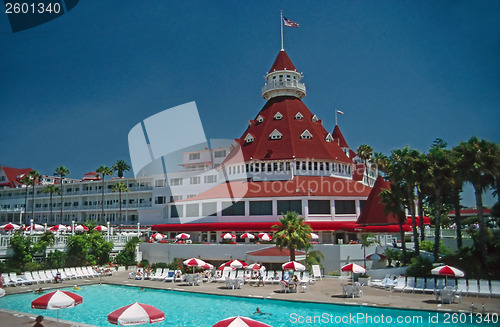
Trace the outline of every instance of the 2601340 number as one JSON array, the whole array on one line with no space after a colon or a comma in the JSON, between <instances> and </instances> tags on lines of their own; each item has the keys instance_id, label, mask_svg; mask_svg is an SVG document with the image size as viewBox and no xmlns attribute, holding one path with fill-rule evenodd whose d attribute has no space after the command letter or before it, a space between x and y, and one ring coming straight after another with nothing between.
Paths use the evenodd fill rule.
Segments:
<instances>
[{"instance_id":1,"label":"2601340 number","mask_svg":"<svg viewBox=\"0 0 500 327\"><path fill-rule=\"evenodd\" d=\"M444 319L443 323L448 324L475 324L488 323L497 324L499 319L497 313L489 313L483 314L479 313L473 314L475 313L444 313Z\"/></svg>"},{"instance_id":2,"label":"2601340 number","mask_svg":"<svg viewBox=\"0 0 500 327\"><path fill-rule=\"evenodd\" d=\"M12 3L8 2L4 4L6 9L5 13L8 14L49 14L53 14L51 13L57 14L61 12L61 4L57 2L45 4L46 3L34 3L20 2Z\"/></svg>"}]
</instances>

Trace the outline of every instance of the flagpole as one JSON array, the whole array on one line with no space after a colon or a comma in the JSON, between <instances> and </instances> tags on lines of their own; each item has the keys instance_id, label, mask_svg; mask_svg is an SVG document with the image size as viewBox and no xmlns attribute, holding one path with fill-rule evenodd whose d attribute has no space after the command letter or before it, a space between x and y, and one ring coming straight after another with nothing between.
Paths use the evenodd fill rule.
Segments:
<instances>
[{"instance_id":1,"label":"flagpole","mask_svg":"<svg viewBox=\"0 0 500 327\"><path fill-rule=\"evenodd\" d=\"M335 107L335 125L337 125L337 110Z\"/></svg>"},{"instance_id":2,"label":"flagpole","mask_svg":"<svg viewBox=\"0 0 500 327\"><path fill-rule=\"evenodd\" d=\"M283 18L282 9L280 12L280 16L281 20L280 18L281 32L281 50L284 50L283 32Z\"/></svg>"}]
</instances>

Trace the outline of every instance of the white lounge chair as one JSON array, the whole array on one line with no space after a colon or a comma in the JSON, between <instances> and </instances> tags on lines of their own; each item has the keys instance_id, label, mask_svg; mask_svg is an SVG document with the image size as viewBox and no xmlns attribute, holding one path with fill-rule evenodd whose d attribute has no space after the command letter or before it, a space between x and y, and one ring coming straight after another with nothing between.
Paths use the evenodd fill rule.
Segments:
<instances>
[{"instance_id":1,"label":"white lounge chair","mask_svg":"<svg viewBox=\"0 0 500 327\"><path fill-rule=\"evenodd\" d=\"M447 278L446 281L446 285L444 286L451 286L456 289L457 287L457 280L454 278Z\"/></svg>"},{"instance_id":2,"label":"white lounge chair","mask_svg":"<svg viewBox=\"0 0 500 327\"><path fill-rule=\"evenodd\" d=\"M476 279L469 279L468 282L467 295L474 295L478 296L479 294L478 280Z\"/></svg>"},{"instance_id":3,"label":"white lounge chair","mask_svg":"<svg viewBox=\"0 0 500 327\"><path fill-rule=\"evenodd\" d=\"M399 276L397 279L396 285L393 287L392 287L391 291L400 291L402 292L406 286L406 280L405 276Z\"/></svg>"},{"instance_id":4,"label":"white lounge chair","mask_svg":"<svg viewBox=\"0 0 500 327\"><path fill-rule=\"evenodd\" d=\"M9 276L11 280L12 281L17 285L15 286L24 285L25 280L17 275L15 272L11 272L10 274L9 272Z\"/></svg>"},{"instance_id":5,"label":"white lounge chair","mask_svg":"<svg viewBox=\"0 0 500 327\"><path fill-rule=\"evenodd\" d=\"M70 279L76 279L77 277L75 273L69 268L63 268L63 270L66 276Z\"/></svg>"},{"instance_id":6,"label":"white lounge chair","mask_svg":"<svg viewBox=\"0 0 500 327\"><path fill-rule=\"evenodd\" d=\"M423 294L425 287L425 278L421 278L417 277L415 281L415 286L413 290L414 294L416 292L422 292Z\"/></svg>"},{"instance_id":7,"label":"white lounge chair","mask_svg":"<svg viewBox=\"0 0 500 327\"><path fill-rule=\"evenodd\" d=\"M24 271L23 277L27 282L24 284L31 284L29 285L36 283L32 277L32 276L31 272L27 271L25 273Z\"/></svg>"},{"instance_id":8,"label":"white lounge chair","mask_svg":"<svg viewBox=\"0 0 500 327\"><path fill-rule=\"evenodd\" d=\"M165 276L164 281L165 282L174 282L175 274L175 272L173 271L168 271L167 274L167 276Z\"/></svg>"},{"instance_id":9,"label":"white lounge chair","mask_svg":"<svg viewBox=\"0 0 500 327\"><path fill-rule=\"evenodd\" d=\"M495 297L496 297L500 296L500 281L496 280L492 280L491 283L491 295Z\"/></svg>"},{"instance_id":10,"label":"white lounge chair","mask_svg":"<svg viewBox=\"0 0 500 327\"><path fill-rule=\"evenodd\" d=\"M488 280L481 279L480 281L479 279L479 294L482 295L490 297L491 296L491 292L490 285Z\"/></svg>"},{"instance_id":11,"label":"white lounge chair","mask_svg":"<svg viewBox=\"0 0 500 327\"><path fill-rule=\"evenodd\" d=\"M426 285L423 291L425 293L434 293L436 289L436 285L435 280L434 278L427 278L426 283Z\"/></svg>"},{"instance_id":12,"label":"white lounge chair","mask_svg":"<svg viewBox=\"0 0 500 327\"><path fill-rule=\"evenodd\" d=\"M162 275L163 269L164 268L156 268L150 276L150 280L153 281L158 280L158 278Z\"/></svg>"},{"instance_id":13,"label":"white lounge chair","mask_svg":"<svg viewBox=\"0 0 500 327\"><path fill-rule=\"evenodd\" d=\"M49 276L47 276L44 270L40 270L39 269L38 274L40 278L44 283L48 283L52 282L53 278L52 278Z\"/></svg>"},{"instance_id":14,"label":"white lounge chair","mask_svg":"<svg viewBox=\"0 0 500 327\"><path fill-rule=\"evenodd\" d=\"M406 285L403 289L402 291L403 293L407 291L409 292L411 291L412 293L415 287L415 277L407 277Z\"/></svg>"},{"instance_id":15,"label":"white lounge chair","mask_svg":"<svg viewBox=\"0 0 500 327\"><path fill-rule=\"evenodd\" d=\"M283 271L277 271L277 275L276 273L273 280L273 283L277 283L276 284L280 283L283 277Z\"/></svg>"},{"instance_id":16,"label":"white lounge chair","mask_svg":"<svg viewBox=\"0 0 500 327\"><path fill-rule=\"evenodd\" d=\"M462 293L460 294L467 294L467 284L465 279L458 279L457 281L456 290L460 292Z\"/></svg>"},{"instance_id":17,"label":"white lounge chair","mask_svg":"<svg viewBox=\"0 0 500 327\"><path fill-rule=\"evenodd\" d=\"M2 276L4 281L4 285L7 286L16 286L16 285L15 281L12 281L11 278L10 278L8 273L2 273Z\"/></svg>"},{"instance_id":18,"label":"white lounge chair","mask_svg":"<svg viewBox=\"0 0 500 327\"><path fill-rule=\"evenodd\" d=\"M384 278L381 280L374 280L372 281L370 286L378 288L385 288L385 286L388 281L393 276L390 274L386 274Z\"/></svg>"},{"instance_id":19,"label":"white lounge chair","mask_svg":"<svg viewBox=\"0 0 500 327\"><path fill-rule=\"evenodd\" d=\"M437 278L436 281L436 290L440 290L444 289L445 285L446 287L445 280L446 279L441 278ZM453 288L454 290L454 287Z\"/></svg>"},{"instance_id":20,"label":"white lounge chair","mask_svg":"<svg viewBox=\"0 0 500 327\"><path fill-rule=\"evenodd\" d=\"M185 276L186 275L175 276L179 274L177 273L181 271L180 270L176 270L175 274L174 275L174 282L182 282L184 280Z\"/></svg>"}]
</instances>

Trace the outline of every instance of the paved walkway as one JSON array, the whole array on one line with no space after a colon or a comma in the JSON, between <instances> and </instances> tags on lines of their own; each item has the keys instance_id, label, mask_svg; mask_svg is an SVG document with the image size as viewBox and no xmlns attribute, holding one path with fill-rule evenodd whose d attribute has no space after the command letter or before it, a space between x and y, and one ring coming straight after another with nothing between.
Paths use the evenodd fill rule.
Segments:
<instances>
[{"instance_id":1,"label":"paved walkway","mask_svg":"<svg viewBox=\"0 0 500 327\"><path fill-rule=\"evenodd\" d=\"M112 276L103 277L102 282L114 284L202 293L248 297L261 297L271 299L282 299L292 301L305 301L327 303L335 303L353 305L375 306L429 310L458 311L470 312L472 303L474 304L475 312L481 312L484 303L485 312L494 312L500 314L500 298L472 297L462 297L462 303L448 304L436 303L434 294L416 294L392 292L371 287L363 287L363 296L359 298L343 298L342 293L341 283L348 281L336 278L326 278L310 286L306 293L281 293L279 285L267 285L258 287L246 284L242 289L225 289L225 283L210 283L199 286L188 286L183 283L168 283L157 281L128 279L128 272L119 272ZM46 290L55 288L66 287L76 284L80 286L99 283L99 277L90 279L81 279L65 281L61 284L47 284L12 287L5 288L7 294L26 292L31 292L40 287ZM0 309L1 327L30 326L34 324L34 315L9 311ZM60 321L59 326L89 326L84 324ZM47 317L44 321L45 327L56 327L56 322Z\"/></svg>"}]
</instances>

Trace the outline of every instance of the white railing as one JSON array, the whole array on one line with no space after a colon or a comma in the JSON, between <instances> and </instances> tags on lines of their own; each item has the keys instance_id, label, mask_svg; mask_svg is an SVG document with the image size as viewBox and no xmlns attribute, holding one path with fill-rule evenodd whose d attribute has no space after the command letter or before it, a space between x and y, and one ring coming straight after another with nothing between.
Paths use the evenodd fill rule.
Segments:
<instances>
[{"instance_id":1,"label":"white railing","mask_svg":"<svg viewBox=\"0 0 500 327\"><path fill-rule=\"evenodd\" d=\"M282 82L277 82L266 84L262 87L262 93L264 93L270 90L277 89L281 89L294 88L299 90L305 92L306 88L304 84L296 81L280 81Z\"/></svg>"}]
</instances>

